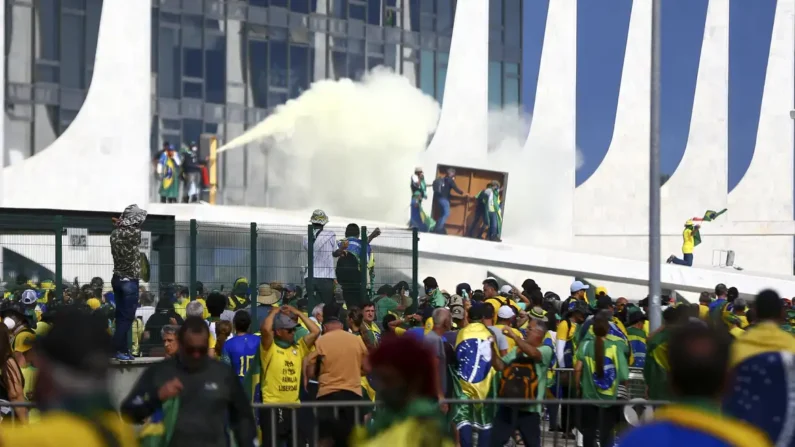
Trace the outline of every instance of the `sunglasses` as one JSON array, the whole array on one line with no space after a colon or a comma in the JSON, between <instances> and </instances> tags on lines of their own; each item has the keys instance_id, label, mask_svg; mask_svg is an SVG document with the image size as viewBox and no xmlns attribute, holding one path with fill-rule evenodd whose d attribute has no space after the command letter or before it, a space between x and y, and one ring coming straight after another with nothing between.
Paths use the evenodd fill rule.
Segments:
<instances>
[{"instance_id":1,"label":"sunglasses","mask_svg":"<svg viewBox=\"0 0 795 447\"><path fill-rule=\"evenodd\" d=\"M184 348L185 353L189 355L193 355L197 354L201 355L205 355L208 353L209 347L207 346L200 346L196 347L186 346Z\"/></svg>"}]
</instances>

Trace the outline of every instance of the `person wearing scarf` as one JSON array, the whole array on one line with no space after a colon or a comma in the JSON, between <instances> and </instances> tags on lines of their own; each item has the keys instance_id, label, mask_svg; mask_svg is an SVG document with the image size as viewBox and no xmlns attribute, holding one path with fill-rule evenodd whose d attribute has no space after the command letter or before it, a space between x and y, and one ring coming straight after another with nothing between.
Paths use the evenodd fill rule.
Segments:
<instances>
[{"instance_id":1,"label":"person wearing scarf","mask_svg":"<svg viewBox=\"0 0 795 447\"><path fill-rule=\"evenodd\" d=\"M402 447L416 446L451 447L455 445L448 431L446 419L439 406L435 367L431 353L421 342L409 337L388 337L369 355L374 374L381 385L378 398L383 402L371 424L366 427L356 427L350 438L352 447L374 447L379 446Z\"/></svg>"}]
</instances>

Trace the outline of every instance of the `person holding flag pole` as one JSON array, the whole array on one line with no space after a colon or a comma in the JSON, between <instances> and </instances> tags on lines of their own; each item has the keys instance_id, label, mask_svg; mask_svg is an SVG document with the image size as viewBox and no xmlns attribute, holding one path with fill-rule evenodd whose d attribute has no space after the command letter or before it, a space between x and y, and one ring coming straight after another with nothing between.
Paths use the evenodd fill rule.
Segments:
<instances>
[{"instance_id":1,"label":"person holding flag pole","mask_svg":"<svg viewBox=\"0 0 795 447\"><path fill-rule=\"evenodd\" d=\"M669 256L666 262L670 264L689 266L693 266L693 249L701 243L700 228L700 222L711 222L721 215L725 213L728 209L723 209L720 211L707 210L702 218L694 217L686 221L683 233L682 258L679 258L674 255Z\"/></svg>"}]
</instances>

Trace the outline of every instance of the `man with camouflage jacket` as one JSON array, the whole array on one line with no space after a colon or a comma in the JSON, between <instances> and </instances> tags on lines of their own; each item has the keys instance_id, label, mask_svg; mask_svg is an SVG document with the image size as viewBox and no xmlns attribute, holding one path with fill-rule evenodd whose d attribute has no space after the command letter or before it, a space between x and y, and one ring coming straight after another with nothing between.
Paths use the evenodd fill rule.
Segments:
<instances>
[{"instance_id":1,"label":"man with camouflage jacket","mask_svg":"<svg viewBox=\"0 0 795 447\"><path fill-rule=\"evenodd\" d=\"M118 360L127 361L134 360L129 351L129 335L138 305L139 295L139 283L141 271L139 246L141 242L141 227L145 220L147 215L146 211L134 204L127 207L119 218L113 218L114 228L110 237L110 242L114 265L112 284L115 301L115 321L116 327L113 337L113 346Z\"/></svg>"}]
</instances>

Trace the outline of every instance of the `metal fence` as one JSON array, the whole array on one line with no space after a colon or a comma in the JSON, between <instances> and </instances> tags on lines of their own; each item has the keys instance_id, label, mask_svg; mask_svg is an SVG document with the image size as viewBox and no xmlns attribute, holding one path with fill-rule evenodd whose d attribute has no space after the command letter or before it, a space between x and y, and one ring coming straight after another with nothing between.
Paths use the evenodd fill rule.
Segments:
<instances>
[{"instance_id":1,"label":"metal fence","mask_svg":"<svg viewBox=\"0 0 795 447\"><path fill-rule=\"evenodd\" d=\"M149 215L143 226L141 249L150 260L150 281L142 286L157 300L163 297L174 298L181 288L187 288L189 297L196 297L214 290L229 294L238 278L245 278L249 286L245 292L256 303L257 284L274 282L296 285L311 293L313 286L314 243L307 243L309 249L304 248L304 241L315 237L308 226L241 224L217 222L175 221L173 217ZM27 286L42 287L50 280L56 297L92 284L100 284L104 293L109 291L113 268L109 237L113 227L111 219L117 214L39 210L0 209L0 272L8 290ZM371 298L380 285L404 281L412 285L413 297L417 298L417 232L412 230L384 229L372 244L374 263L362 256L361 281L367 285L361 288L362 299ZM323 231L333 231L339 241L345 236L345 228L328 226ZM375 228L362 227L360 236L366 239Z\"/></svg>"}]
</instances>

